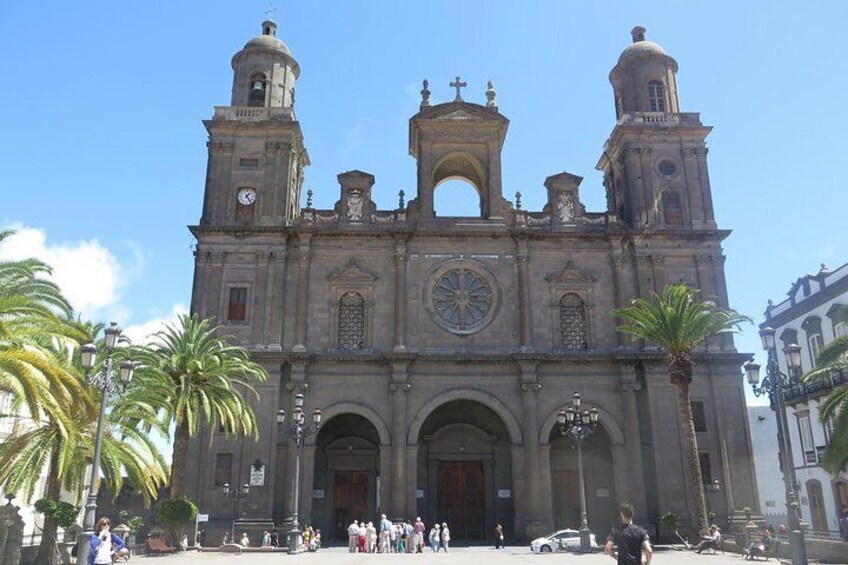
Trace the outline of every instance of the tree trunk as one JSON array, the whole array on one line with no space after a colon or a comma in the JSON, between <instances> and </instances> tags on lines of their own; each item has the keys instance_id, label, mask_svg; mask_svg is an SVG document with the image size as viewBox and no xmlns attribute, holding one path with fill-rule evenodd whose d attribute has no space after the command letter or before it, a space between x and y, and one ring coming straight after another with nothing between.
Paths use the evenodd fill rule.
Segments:
<instances>
[{"instance_id":1,"label":"tree trunk","mask_svg":"<svg viewBox=\"0 0 848 565\"><path fill-rule=\"evenodd\" d=\"M34 565L55 565L54 560L57 547L57 535L58 525L55 519L49 516L45 515L41 541L35 558ZM45 494L45 498L50 498L55 500L59 500L61 493L61 481L57 475L58 465L58 453L54 450L50 457L49 470L47 480L47 489Z\"/></svg>"},{"instance_id":2,"label":"tree trunk","mask_svg":"<svg viewBox=\"0 0 848 565\"><path fill-rule=\"evenodd\" d=\"M681 420L683 445L683 449L687 468L686 478L688 483L686 487L691 523L699 532L705 530L708 526L705 497L696 435L689 396L689 384L692 377L672 379L676 384L678 395L678 406ZM688 371L691 376L691 364Z\"/></svg>"},{"instance_id":3,"label":"tree trunk","mask_svg":"<svg viewBox=\"0 0 848 565\"><path fill-rule=\"evenodd\" d=\"M170 497L175 497L184 494L184 481L189 438L190 434L187 421L183 420L183 422L176 427L174 441L172 456L170 490Z\"/></svg>"}]
</instances>

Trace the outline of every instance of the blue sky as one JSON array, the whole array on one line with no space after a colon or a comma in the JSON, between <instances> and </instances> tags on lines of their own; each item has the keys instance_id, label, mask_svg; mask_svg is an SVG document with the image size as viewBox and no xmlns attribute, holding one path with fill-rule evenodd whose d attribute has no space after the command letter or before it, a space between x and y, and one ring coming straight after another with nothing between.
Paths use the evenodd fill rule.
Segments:
<instances>
[{"instance_id":1,"label":"blue sky","mask_svg":"<svg viewBox=\"0 0 848 565\"><path fill-rule=\"evenodd\" d=\"M790 11L773 2L566 2L430 1L426 3L387 1L277 2L278 35L288 44L303 71L297 86L297 110L313 165L306 170L306 186L315 190L315 206L331 207L338 197L337 173L356 168L376 175L374 198L380 208L395 207L399 188L414 196L415 162L407 153L407 121L417 110L421 79L429 78L434 104L453 98L449 82L459 73L468 84L463 97L482 103L487 79L494 81L501 112L511 120L503 157L505 194L521 190L525 209L538 210L544 202L543 178L564 170L583 176L581 199L594 212L605 207L601 179L594 166L615 119L608 73L630 40L629 30L638 23L678 61L681 106L715 128L710 138L710 174L719 226L734 230L725 244L731 305L760 321L768 297L781 301L791 281L825 263L834 268L846 261L848 193L842 171L845 92L848 88L843 38L848 2L815 2ZM149 328L188 305L192 273L191 237L186 227L199 219L205 170L205 131L200 121L211 116L213 106L229 104L232 55L257 32L268 3L253 1L7 2L0 4L0 49L5 54L0 102L5 110L0 148L2 202L0 223L23 229L16 251L33 251L61 265L61 278L80 309L91 316ZM739 340L740 350L760 351L753 326ZM438 213L468 210L469 202L458 197Z\"/></svg>"}]
</instances>

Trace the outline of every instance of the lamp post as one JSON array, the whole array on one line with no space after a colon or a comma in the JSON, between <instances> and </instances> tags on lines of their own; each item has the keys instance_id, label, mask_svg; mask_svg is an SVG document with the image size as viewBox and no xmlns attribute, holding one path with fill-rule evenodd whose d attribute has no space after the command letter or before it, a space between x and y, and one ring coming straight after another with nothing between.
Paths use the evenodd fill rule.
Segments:
<instances>
[{"instance_id":1,"label":"lamp post","mask_svg":"<svg viewBox=\"0 0 848 565\"><path fill-rule=\"evenodd\" d=\"M303 393L296 393L295 398L295 407L292 412L289 427L285 426L286 416L285 410L280 409L277 414L277 424L279 429L284 431L293 439L296 448L295 455L295 474L292 528L288 534L288 546L290 554L298 553L299 547L300 532L299 515L300 465L301 451L305 438L317 432L320 427L322 415L320 409L315 409L312 414L312 424L307 426L305 413L303 409L304 397Z\"/></svg>"},{"instance_id":2,"label":"lamp post","mask_svg":"<svg viewBox=\"0 0 848 565\"><path fill-rule=\"evenodd\" d=\"M588 525L584 477L582 446L583 441L589 437L598 428L598 412L596 408L585 409L581 410L581 395L576 391L572 398L572 404L565 409L558 412L557 421L561 434L574 440L577 446L581 517L580 532L580 552L587 552L591 550L590 531Z\"/></svg>"},{"instance_id":3,"label":"lamp post","mask_svg":"<svg viewBox=\"0 0 848 565\"><path fill-rule=\"evenodd\" d=\"M101 400L96 433L96 440L88 494L83 523L83 531L80 537L78 548L78 563L87 563L91 539L96 535L94 531L95 526L99 479L99 472L103 433L103 422L110 393L123 392L132 380L135 365L129 360L122 361L117 375L113 369L113 354L116 348L121 331L114 322L104 332L103 351L105 358L101 369L92 373L87 372L97 364L98 347L94 343L81 346L81 362L87 374L88 384L101 390Z\"/></svg>"},{"instance_id":4,"label":"lamp post","mask_svg":"<svg viewBox=\"0 0 848 565\"><path fill-rule=\"evenodd\" d=\"M793 565L807 565L806 549L797 493L797 485L789 435L783 388L798 383L801 364L801 347L796 344L789 344L784 350L789 370L788 375L781 373L778 365L774 328L766 327L759 331L763 347L767 354L766 376L758 386L760 365L749 361L744 366L747 379L756 396L768 395L771 409L775 411L778 427L778 442L782 460L788 523L789 522Z\"/></svg>"},{"instance_id":5,"label":"lamp post","mask_svg":"<svg viewBox=\"0 0 848 565\"><path fill-rule=\"evenodd\" d=\"M227 482L222 486L221 491L225 497L233 498L233 518L232 522L230 543L236 543L235 536L235 523L238 517L238 506L239 500L248 496L250 492L250 485L246 483L240 487L233 488Z\"/></svg>"}]
</instances>

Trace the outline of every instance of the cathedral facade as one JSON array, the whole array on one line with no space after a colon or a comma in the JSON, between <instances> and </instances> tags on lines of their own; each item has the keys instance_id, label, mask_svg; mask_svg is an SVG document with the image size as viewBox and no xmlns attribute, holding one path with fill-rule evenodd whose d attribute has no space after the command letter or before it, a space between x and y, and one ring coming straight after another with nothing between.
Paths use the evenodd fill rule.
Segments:
<instances>
[{"instance_id":1,"label":"cathedral facade","mask_svg":"<svg viewBox=\"0 0 848 565\"><path fill-rule=\"evenodd\" d=\"M231 105L218 107L208 122L208 161L202 217L191 229L197 240L192 310L213 318L269 372L269 380L257 386L258 441L226 437L220 430L206 429L191 444L186 485L203 513L210 513L210 543L237 518L242 524L282 524L293 514L296 452L292 439L275 423L278 409L291 413L297 393L305 395L305 412L323 411L323 426L305 439L301 459L299 522L321 528L325 540L344 539L351 520L375 520L382 511L391 517L449 522L454 540L491 541L497 521L504 524L508 537L524 540L560 527L578 527L580 514L576 451L557 426L556 415L579 390L585 404L598 408L600 427L585 444L586 494L589 525L599 536L609 529L620 501L635 503L641 522L649 523L667 511L688 515L677 397L659 350L619 335L610 311L672 283L685 282L728 306L721 241L730 233L716 226L708 173L706 140L711 128L678 106L675 61L639 27L611 73L617 119L596 166L603 174L608 209L588 212L578 197L581 177L564 171L544 179L548 202L541 211L524 210L503 198L501 153L510 121L500 112L490 83L484 105L464 101L458 76L454 101L432 104L426 80L419 112L409 119L409 152L417 163L417 195L392 210L379 210L371 199L375 176L355 169L338 175L340 198L333 209L315 209L302 192L309 156L294 105L299 66L269 20L235 57ZM721 518L744 506L757 507L740 356L729 337L700 348L691 393L705 483L709 508ZM434 209L434 191L443 182L457 177L471 183L480 195L479 217L442 217ZM238 499L222 495L222 486L251 484L248 496Z\"/></svg>"}]
</instances>

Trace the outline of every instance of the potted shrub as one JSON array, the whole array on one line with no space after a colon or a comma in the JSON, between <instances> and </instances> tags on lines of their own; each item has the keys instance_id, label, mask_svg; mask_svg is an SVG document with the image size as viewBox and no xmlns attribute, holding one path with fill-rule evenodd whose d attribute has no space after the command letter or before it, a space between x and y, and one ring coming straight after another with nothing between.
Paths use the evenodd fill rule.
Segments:
<instances>
[{"instance_id":1,"label":"potted shrub","mask_svg":"<svg viewBox=\"0 0 848 565\"><path fill-rule=\"evenodd\" d=\"M194 521L198 511L196 504L184 495L181 495L167 499L160 504L156 511L156 518L159 524L164 527L166 534L168 544L174 547L179 547L183 536L184 527L190 524Z\"/></svg>"}]
</instances>

